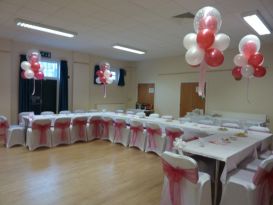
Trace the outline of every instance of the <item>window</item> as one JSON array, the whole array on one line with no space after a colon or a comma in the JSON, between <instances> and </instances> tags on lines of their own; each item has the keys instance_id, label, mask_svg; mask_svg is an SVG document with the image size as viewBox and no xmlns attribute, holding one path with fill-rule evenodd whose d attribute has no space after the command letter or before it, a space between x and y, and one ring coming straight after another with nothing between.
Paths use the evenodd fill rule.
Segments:
<instances>
[{"instance_id":1,"label":"window","mask_svg":"<svg viewBox=\"0 0 273 205\"><path fill-rule=\"evenodd\" d=\"M118 83L118 79L119 75L118 77L119 71L118 73L119 70L115 68L111 68L110 71L112 75L111 79L113 80L113 84L117 84Z\"/></svg>"},{"instance_id":2,"label":"window","mask_svg":"<svg viewBox=\"0 0 273 205\"><path fill-rule=\"evenodd\" d=\"M54 79L58 80L60 75L59 62L57 61L41 61L40 63L42 68L44 68L43 72L44 74L44 78L47 79Z\"/></svg>"}]
</instances>

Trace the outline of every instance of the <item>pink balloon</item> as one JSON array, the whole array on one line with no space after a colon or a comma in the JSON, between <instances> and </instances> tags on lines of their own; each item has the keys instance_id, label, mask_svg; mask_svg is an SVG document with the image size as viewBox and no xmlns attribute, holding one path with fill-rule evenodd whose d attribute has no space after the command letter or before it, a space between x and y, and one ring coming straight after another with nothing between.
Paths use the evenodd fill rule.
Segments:
<instances>
[{"instance_id":1,"label":"pink balloon","mask_svg":"<svg viewBox=\"0 0 273 205\"><path fill-rule=\"evenodd\" d=\"M21 74L21 78L23 79L27 79L25 75L25 71L22 71Z\"/></svg>"},{"instance_id":2,"label":"pink balloon","mask_svg":"<svg viewBox=\"0 0 273 205\"><path fill-rule=\"evenodd\" d=\"M202 29L204 30L199 31L197 35L197 43L200 48L207 49L214 43L215 37L215 36L212 30L206 29Z\"/></svg>"},{"instance_id":3,"label":"pink balloon","mask_svg":"<svg viewBox=\"0 0 273 205\"><path fill-rule=\"evenodd\" d=\"M246 58L249 59L250 56L256 53L257 47L255 42L253 41L249 41L245 43L242 47L242 51Z\"/></svg>"},{"instance_id":4,"label":"pink balloon","mask_svg":"<svg viewBox=\"0 0 273 205\"><path fill-rule=\"evenodd\" d=\"M36 73L35 72L35 76L38 80L42 80L44 77L44 73L40 71Z\"/></svg>"},{"instance_id":5,"label":"pink balloon","mask_svg":"<svg viewBox=\"0 0 273 205\"><path fill-rule=\"evenodd\" d=\"M224 60L224 56L222 52L218 49L214 48L210 48L206 50L205 59L206 62L209 66L214 67L220 66L223 62Z\"/></svg>"},{"instance_id":6,"label":"pink balloon","mask_svg":"<svg viewBox=\"0 0 273 205\"><path fill-rule=\"evenodd\" d=\"M212 31L214 33L218 32L217 31L217 18L214 16L207 16L203 17L201 20L200 18L199 25L199 29L198 27L199 31L200 31L204 29L208 29Z\"/></svg>"},{"instance_id":7,"label":"pink balloon","mask_svg":"<svg viewBox=\"0 0 273 205\"><path fill-rule=\"evenodd\" d=\"M38 72L40 68L40 63L38 62L33 62L31 63L31 67L33 71L34 72Z\"/></svg>"},{"instance_id":8,"label":"pink balloon","mask_svg":"<svg viewBox=\"0 0 273 205\"><path fill-rule=\"evenodd\" d=\"M248 64L249 64L255 67L261 65L263 63L264 59L263 55L261 53L257 52L254 54L250 55L249 59L248 60Z\"/></svg>"}]
</instances>

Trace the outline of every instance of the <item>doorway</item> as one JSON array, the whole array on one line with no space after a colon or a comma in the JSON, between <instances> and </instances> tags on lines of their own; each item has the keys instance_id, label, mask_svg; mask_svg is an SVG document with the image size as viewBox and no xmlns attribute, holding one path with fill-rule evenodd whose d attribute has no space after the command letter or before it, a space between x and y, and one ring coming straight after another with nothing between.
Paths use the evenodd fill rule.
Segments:
<instances>
[{"instance_id":1,"label":"doorway","mask_svg":"<svg viewBox=\"0 0 273 205\"><path fill-rule=\"evenodd\" d=\"M195 109L202 109L205 113L205 98L200 97L196 91L198 86L198 83L181 83L180 96L180 117L183 117L188 113L186 112L190 112Z\"/></svg>"},{"instance_id":2,"label":"doorway","mask_svg":"<svg viewBox=\"0 0 273 205\"><path fill-rule=\"evenodd\" d=\"M138 100L137 104L140 106L142 106L138 108L144 109L151 110L155 109L154 108L154 93L155 85L152 83L148 83L144 84L138 84Z\"/></svg>"}]
</instances>

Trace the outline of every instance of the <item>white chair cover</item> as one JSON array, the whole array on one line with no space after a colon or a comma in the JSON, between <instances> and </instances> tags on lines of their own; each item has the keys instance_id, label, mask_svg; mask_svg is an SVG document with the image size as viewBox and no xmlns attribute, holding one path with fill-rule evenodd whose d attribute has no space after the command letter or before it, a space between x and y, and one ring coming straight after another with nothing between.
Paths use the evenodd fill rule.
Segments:
<instances>
[{"instance_id":1,"label":"white chair cover","mask_svg":"<svg viewBox=\"0 0 273 205\"><path fill-rule=\"evenodd\" d=\"M198 172L197 163L192 158L185 156L179 155L169 152L164 152L162 155L162 159L164 174L164 179L160 205L174 205L179 204L176 202L180 202L179 205L211 205L211 188L210 177L207 173ZM180 171L180 180L177 182L172 180L172 175L178 176Z\"/></svg>"},{"instance_id":2,"label":"white chair cover","mask_svg":"<svg viewBox=\"0 0 273 205\"><path fill-rule=\"evenodd\" d=\"M54 127L52 129L51 127L52 135L52 146L54 147L63 144L70 144L70 130L71 118L69 117L63 117L61 118L57 118L54 123Z\"/></svg>"},{"instance_id":3,"label":"white chair cover","mask_svg":"<svg viewBox=\"0 0 273 205\"><path fill-rule=\"evenodd\" d=\"M99 116L91 116L93 117L89 117L87 127L87 133L88 141L94 140L95 139L99 139L101 138L102 130L102 118Z\"/></svg>"},{"instance_id":4,"label":"white chair cover","mask_svg":"<svg viewBox=\"0 0 273 205\"><path fill-rule=\"evenodd\" d=\"M11 148L13 146L17 145L21 145L25 146L25 138L26 128L24 126L16 125L11 125L8 130L6 146L7 148Z\"/></svg>"},{"instance_id":5,"label":"white chair cover","mask_svg":"<svg viewBox=\"0 0 273 205\"><path fill-rule=\"evenodd\" d=\"M100 139L105 140L110 140L112 143L113 141L114 132L113 119L109 117L102 117L101 126L101 135Z\"/></svg>"},{"instance_id":6,"label":"white chair cover","mask_svg":"<svg viewBox=\"0 0 273 205\"><path fill-rule=\"evenodd\" d=\"M40 147L51 147L52 142L51 144L52 134L50 128L51 124L51 120L47 119L37 119L32 122L32 127L27 129L26 144L30 151L32 151Z\"/></svg>"},{"instance_id":7,"label":"white chair cover","mask_svg":"<svg viewBox=\"0 0 273 205\"><path fill-rule=\"evenodd\" d=\"M25 120L22 118L25 116L29 116L31 118L35 115L34 112L22 112L20 113L19 114L19 125L22 126L27 126L25 124Z\"/></svg>"},{"instance_id":8,"label":"white chair cover","mask_svg":"<svg viewBox=\"0 0 273 205\"><path fill-rule=\"evenodd\" d=\"M128 146L130 138L129 133L130 135L130 130L128 126L127 128L126 121L122 119L115 119L114 122L114 137L113 141L114 143L118 143L124 145L126 147Z\"/></svg>"},{"instance_id":9,"label":"white chair cover","mask_svg":"<svg viewBox=\"0 0 273 205\"><path fill-rule=\"evenodd\" d=\"M130 140L129 147L136 147L143 151L145 150L146 140L146 131L144 131L143 124L141 122L137 121L131 121L130 124Z\"/></svg>"},{"instance_id":10,"label":"white chair cover","mask_svg":"<svg viewBox=\"0 0 273 205\"><path fill-rule=\"evenodd\" d=\"M165 128L166 140L166 144L165 151L174 152L176 150L174 146L174 142L175 142L177 138L182 138L183 133L184 133L181 129L174 127L167 127Z\"/></svg>"},{"instance_id":11,"label":"white chair cover","mask_svg":"<svg viewBox=\"0 0 273 205\"><path fill-rule=\"evenodd\" d=\"M146 135L147 141L145 149L145 152L153 152L159 155L160 156L164 150L165 148L166 143L166 139L165 135L162 135L162 131L159 125L157 124L152 123L148 123L146 126Z\"/></svg>"},{"instance_id":12,"label":"white chair cover","mask_svg":"<svg viewBox=\"0 0 273 205\"><path fill-rule=\"evenodd\" d=\"M223 192L221 201L220 205L242 204L253 205L270 205L270 199L273 195L272 191L269 186L270 182L272 187L273 181L262 175L265 173L272 179L273 171L273 156L261 162L257 171L256 172L245 170L241 170L243 169L233 171L230 175L226 184L223 185ZM272 203L272 197L271 200Z\"/></svg>"},{"instance_id":13,"label":"white chair cover","mask_svg":"<svg viewBox=\"0 0 273 205\"><path fill-rule=\"evenodd\" d=\"M76 142L79 141L87 141L87 130L86 132L87 124L87 117L80 116L72 119L72 126L70 128L70 134L71 140L70 142L71 144Z\"/></svg>"},{"instance_id":14,"label":"white chair cover","mask_svg":"<svg viewBox=\"0 0 273 205\"><path fill-rule=\"evenodd\" d=\"M45 111L41 112L41 115L54 115L55 113L51 111Z\"/></svg>"},{"instance_id":15,"label":"white chair cover","mask_svg":"<svg viewBox=\"0 0 273 205\"><path fill-rule=\"evenodd\" d=\"M9 124L6 117L2 115L0 115L0 141L2 141L5 146L6 144L8 132Z\"/></svg>"}]
</instances>

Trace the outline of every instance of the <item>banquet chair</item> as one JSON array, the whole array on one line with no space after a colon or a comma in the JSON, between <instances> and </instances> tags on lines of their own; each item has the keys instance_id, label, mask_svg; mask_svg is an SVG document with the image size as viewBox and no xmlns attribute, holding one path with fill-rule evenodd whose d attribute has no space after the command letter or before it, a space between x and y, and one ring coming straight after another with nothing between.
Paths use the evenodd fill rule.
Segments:
<instances>
[{"instance_id":1,"label":"banquet chair","mask_svg":"<svg viewBox=\"0 0 273 205\"><path fill-rule=\"evenodd\" d=\"M163 187L161 197L160 205L212 205L211 194L211 187L210 176L207 174L202 172L198 172L198 168L197 164L195 160L189 157L175 154L170 152L164 152L161 157L164 175Z\"/></svg>"},{"instance_id":2,"label":"banquet chair","mask_svg":"<svg viewBox=\"0 0 273 205\"><path fill-rule=\"evenodd\" d=\"M67 110L63 110L58 113L60 114L71 114L71 111Z\"/></svg>"},{"instance_id":3,"label":"banquet chair","mask_svg":"<svg viewBox=\"0 0 273 205\"><path fill-rule=\"evenodd\" d=\"M176 151L173 148L173 144L176 138L181 138L184 132L181 129L173 127L167 127L165 128L166 142L166 146L165 151L169 151L171 152Z\"/></svg>"},{"instance_id":4,"label":"banquet chair","mask_svg":"<svg viewBox=\"0 0 273 205\"><path fill-rule=\"evenodd\" d=\"M145 152L153 152L160 156L164 150L165 149L166 139L166 138L163 134L162 136L162 131L159 125L157 124L152 123L148 123L146 126L146 134L147 142L145 148Z\"/></svg>"},{"instance_id":5,"label":"banquet chair","mask_svg":"<svg viewBox=\"0 0 273 205\"><path fill-rule=\"evenodd\" d=\"M2 138L4 145L8 148L10 148L15 145L25 145L25 126L17 125L9 125L9 124L6 117L1 115L0 118L0 137Z\"/></svg>"},{"instance_id":6,"label":"banquet chair","mask_svg":"<svg viewBox=\"0 0 273 205\"><path fill-rule=\"evenodd\" d=\"M23 126L27 126L26 125L24 118L24 117L28 117L27 116L31 118L35 115L34 112L30 111L32 112L23 112L19 113L19 120L18 118L19 122L19 125L25 127Z\"/></svg>"},{"instance_id":7,"label":"banquet chair","mask_svg":"<svg viewBox=\"0 0 273 205\"><path fill-rule=\"evenodd\" d=\"M130 130L131 129L127 128L126 121L122 119L115 119L113 124L114 128L114 131L113 142L116 143L122 144L123 146L127 147L129 143L130 135L129 137L130 131Z\"/></svg>"},{"instance_id":8,"label":"banquet chair","mask_svg":"<svg viewBox=\"0 0 273 205\"><path fill-rule=\"evenodd\" d=\"M231 128L235 128L239 129L243 127L241 126L243 126L239 120L232 120L222 119L220 123L221 128L222 127Z\"/></svg>"},{"instance_id":9,"label":"banquet chair","mask_svg":"<svg viewBox=\"0 0 273 205\"><path fill-rule=\"evenodd\" d=\"M136 115L138 117L143 118L147 115L143 112L137 112Z\"/></svg>"},{"instance_id":10,"label":"banquet chair","mask_svg":"<svg viewBox=\"0 0 273 205\"><path fill-rule=\"evenodd\" d=\"M74 113L84 113L86 112L82 109L77 109L72 112Z\"/></svg>"},{"instance_id":11,"label":"banquet chair","mask_svg":"<svg viewBox=\"0 0 273 205\"><path fill-rule=\"evenodd\" d=\"M41 112L41 115L52 115L56 114L52 111L45 111Z\"/></svg>"},{"instance_id":12,"label":"banquet chair","mask_svg":"<svg viewBox=\"0 0 273 205\"><path fill-rule=\"evenodd\" d=\"M72 144L79 141L87 141L87 117L80 116L78 117L73 118L71 124L73 125L70 128L70 143Z\"/></svg>"},{"instance_id":13,"label":"banquet chair","mask_svg":"<svg viewBox=\"0 0 273 205\"><path fill-rule=\"evenodd\" d=\"M51 147L52 141L51 142L52 137L51 128L50 130L51 124L51 120L47 119L37 119L32 122L32 126L31 127L27 129L26 142L26 146L30 149L28 150L32 151L40 147Z\"/></svg>"},{"instance_id":14,"label":"banquet chair","mask_svg":"<svg viewBox=\"0 0 273 205\"><path fill-rule=\"evenodd\" d=\"M255 205L270 205L270 199L272 204L272 198L273 194L270 186L272 186L273 170L273 155L260 164L256 172L240 169L238 169L230 173L226 184L223 185L223 191L221 200L220 205L240 204Z\"/></svg>"},{"instance_id":15,"label":"banquet chair","mask_svg":"<svg viewBox=\"0 0 273 205\"><path fill-rule=\"evenodd\" d=\"M160 116L160 115L156 113L153 113L149 115L149 118L159 118Z\"/></svg>"},{"instance_id":16,"label":"banquet chair","mask_svg":"<svg viewBox=\"0 0 273 205\"><path fill-rule=\"evenodd\" d=\"M102 118L99 116L93 116L88 118L87 131L87 137L88 141L94 140L95 139L99 139L101 138L102 130Z\"/></svg>"},{"instance_id":17,"label":"banquet chair","mask_svg":"<svg viewBox=\"0 0 273 205\"><path fill-rule=\"evenodd\" d=\"M145 150L146 140L146 131L144 131L143 124L141 122L137 121L131 121L130 124L130 140L129 147L136 147L143 151Z\"/></svg>"},{"instance_id":18,"label":"banquet chair","mask_svg":"<svg viewBox=\"0 0 273 205\"><path fill-rule=\"evenodd\" d=\"M51 128L52 134L52 145L53 147L64 144L70 144L70 130L71 118L67 117L60 117L62 118L57 118L54 123L54 126L55 127Z\"/></svg>"},{"instance_id":19,"label":"banquet chair","mask_svg":"<svg viewBox=\"0 0 273 205\"><path fill-rule=\"evenodd\" d=\"M257 156L260 158L258 159L264 159L268 158L268 157L273 155L273 150L269 150L271 149L268 150L264 152L259 154L261 155Z\"/></svg>"},{"instance_id":20,"label":"banquet chair","mask_svg":"<svg viewBox=\"0 0 273 205\"><path fill-rule=\"evenodd\" d=\"M101 134L100 139L105 140L111 140L109 141L113 142L114 130L113 122L112 118L108 117L102 117L101 122Z\"/></svg>"}]
</instances>

